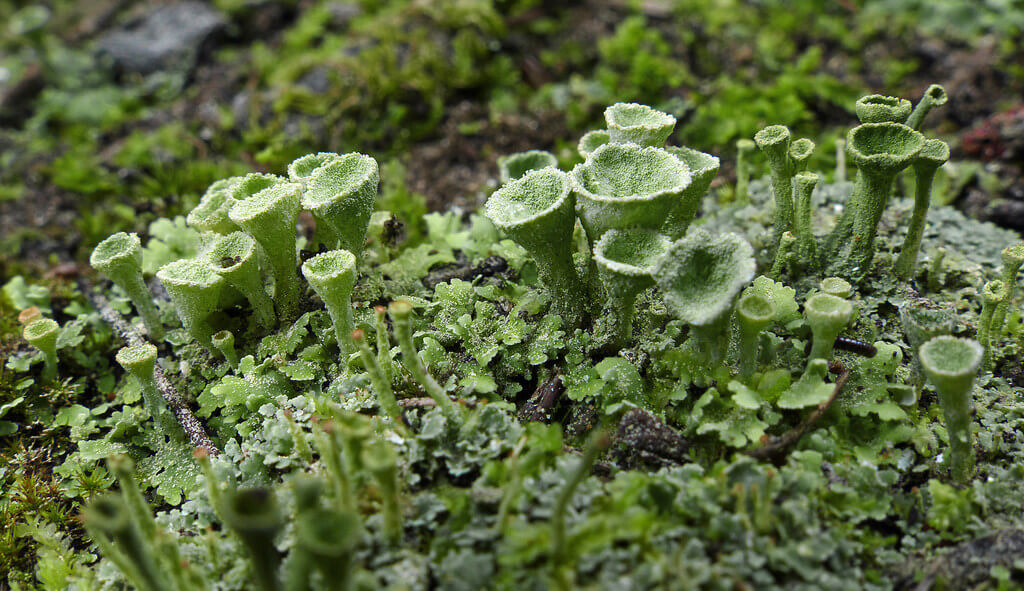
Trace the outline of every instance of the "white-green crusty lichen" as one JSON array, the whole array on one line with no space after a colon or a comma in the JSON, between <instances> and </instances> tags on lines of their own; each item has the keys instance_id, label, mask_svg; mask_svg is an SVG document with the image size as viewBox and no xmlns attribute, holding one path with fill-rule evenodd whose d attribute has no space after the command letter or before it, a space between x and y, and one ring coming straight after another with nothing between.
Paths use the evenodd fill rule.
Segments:
<instances>
[{"instance_id":1,"label":"white-green crusty lichen","mask_svg":"<svg viewBox=\"0 0 1024 591\"><path fill-rule=\"evenodd\" d=\"M989 319L1006 302L1004 326L987 323L992 362L978 370L926 345L939 335L974 338L982 317L982 287L1005 274L1003 250L1020 238L942 206L929 210L921 237L923 263L906 280L892 273L914 202L898 192L881 214L872 266L861 276L841 278L828 274L823 245L849 203L853 183L827 183L828 171L803 171L807 142L789 144L794 178L793 244L813 238L816 256L798 248L773 278L773 197L769 180L752 179L745 199L723 205L705 194L686 234L673 240L662 216L603 220L612 230L588 222L579 201L585 183L628 217L632 200L649 192L640 167L612 165L601 154L654 154L650 161L676 189L685 169L692 185L700 166L677 149L609 142L580 165L597 174L580 180L551 166L505 184L480 215L430 214L422 241L397 246L360 235L361 265L316 265L339 256L309 244L293 264L299 295L294 316L260 328L251 302L225 285L202 319L218 352L232 339L237 363L199 351L178 331L170 331L160 361L206 426L222 455L199 454L153 430L144 413L132 412L138 386L130 379L117 380L114 403L81 416L83 439L62 470L73 474L109 451L131 450L157 516L141 535L121 527L117 502L99 501L91 523L106 556L98 570L70 563L68 580L99 578L111 586L140 581L215 581L218 588L318 588L325 576L360 589L396 587L547 588L675 588L683 576L699 589L737 580L761 588L886 589L927 570L916 559L993 531L1021 526L1024 403L1014 372L1020 369L1020 290L991 301ZM297 159L288 177L256 176L232 193L239 202L286 188L301 197L319 170L341 160L332 154ZM581 311L561 314L545 259L556 246L559 267L576 278ZM583 446L593 426L614 434L594 476L567 447ZM178 267L211 269L207 236L197 252L180 251ZM605 307L633 324L607 339ZM836 335L867 343L876 353L872 358L835 344ZM953 396L942 371L974 382ZM328 296L319 281L342 278L344 297ZM143 249L166 260L175 251L167 241ZM339 355L335 343L349 337L359 355ZM292 254L305 242L292 225L289 237ZM131 312L115 289L112 300L122 312ZM765 170L762 157L750 153L755 172ZM273 279L272 268L258 267L261 280ZM794 430L803 430L800 439L781 446ZM351 315L338 323L331 305ZM277 253L256 256L260 266Z\"/></svg>"}]
</instances>

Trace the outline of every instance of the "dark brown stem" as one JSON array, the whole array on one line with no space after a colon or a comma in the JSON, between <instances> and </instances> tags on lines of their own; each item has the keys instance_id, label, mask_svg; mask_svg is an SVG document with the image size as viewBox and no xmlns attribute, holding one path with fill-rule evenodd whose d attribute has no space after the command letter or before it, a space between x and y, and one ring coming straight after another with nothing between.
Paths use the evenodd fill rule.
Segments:
<instances>
[{"instance_id":1,"label":"dark brown stem","mask_svg":"<svg viewBox=\"0 0 1024 591\"><path fill-rule=\"evenodd\" d=\"M851 371L836 361L832 361L829 368L831 372L840 374L836 381L831 396L823 402L796 427L776 438L771 438L761 447L746 452L749 456L759 460L768 460L777 465L782 463L789 449L795 445L805 433L811 429L822 417L827 411L835 400L849 378Z\"/></svg>"}]
</instances>

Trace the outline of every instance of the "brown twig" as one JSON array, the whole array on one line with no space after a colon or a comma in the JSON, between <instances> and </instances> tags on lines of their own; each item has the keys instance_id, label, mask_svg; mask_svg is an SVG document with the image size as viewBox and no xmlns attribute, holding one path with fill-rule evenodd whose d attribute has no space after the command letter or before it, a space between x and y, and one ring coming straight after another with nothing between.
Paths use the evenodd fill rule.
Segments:
<instances>
[{"instance_id":1,"label":"brown twig","mask_svg":"<svg viewBox=\"0 0 1024 591\"><path fill-rule=\"evenodd\" d=\"M835 361L830 364L830 372L835 373L840 373L830 397L823 402L796 427L780 436L769 440L764 446L746 452L749 456L759 460L768 460L776 464L780 464L789 449L796 444L805 433L819 421L835 400L849 378L850 370L844 367L841 363Z\"/></svg>"},{"instance_id":2,"label":"brown twig","mask_svg":"<svg viewBox=\"0 0 1024 591\"><path fill-rule=\"evenodd\" d=\"M215 446L201 425L158 364L154 369L154 376L159 390L194 448L205 447L213 457L220 455L220 450ZM104 296L89 289L89 285L83 283L80 288L100 315L120 338L130 346L140 346L147 342L140 333L136 330L115 310L111 307Z\"/></svg>"}]
</instances>

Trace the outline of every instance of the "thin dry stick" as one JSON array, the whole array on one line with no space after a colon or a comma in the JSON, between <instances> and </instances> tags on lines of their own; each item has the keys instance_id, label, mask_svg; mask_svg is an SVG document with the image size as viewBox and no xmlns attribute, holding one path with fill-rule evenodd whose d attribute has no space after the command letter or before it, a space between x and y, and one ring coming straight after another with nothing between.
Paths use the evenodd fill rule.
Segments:
<instances>
[{"instance_id":1,"label":"thin dry stick","mask_svg":"<svg viewBox=\"0 0 1024 591\"><path fill-rule=\"evenodd\" d=\"M158 388L193 446L206 448L211 456L220 456L220 451L213 443L201 424L188 407L158 364L154 369L154 375ZM109 303L103 295L93 292L88 285L82 285L81 290L106 322L119 337L130 346L140 346L147 342Z\"/></svg>"},{"instance_id":2,"label":"thin dry stick","mask_svg":"<svg viewBox=\"0 0 1024 591\"><path fill-rule=\"evenodd\" d=\"M836 381L831 396L822 403L795 428L772 440L763 446L746 452L750 457L761 460L769 460L775 462L781 462L789 448L796 444L799 440L825 413L830 407L846 383L851 371L838 362L833 362L829 367L835 374L837 369L841 374Z\"/></svg>"}]
</instances>

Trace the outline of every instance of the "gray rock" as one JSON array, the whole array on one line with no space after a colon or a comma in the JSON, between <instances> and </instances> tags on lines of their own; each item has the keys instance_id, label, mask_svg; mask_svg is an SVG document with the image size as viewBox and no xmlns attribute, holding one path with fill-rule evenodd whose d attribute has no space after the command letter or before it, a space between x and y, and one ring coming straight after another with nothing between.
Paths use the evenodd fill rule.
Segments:
<instances>
[{"instance_id":1,"label":"gray rock","mask_svg":"<svg viewBox=\"0 0 1024 591\"><path fill-rule=\"evenodd\" d=\"M99 52L112 58L115 66L125 71L144 74L167 69L190 71L195 67L197 59L201 52L209 48L226 28L227 20L223 14L203 2L187 1L158 8L128 27L108 33L99 39L97 45Z\"/></svg>"}]
</instances>

